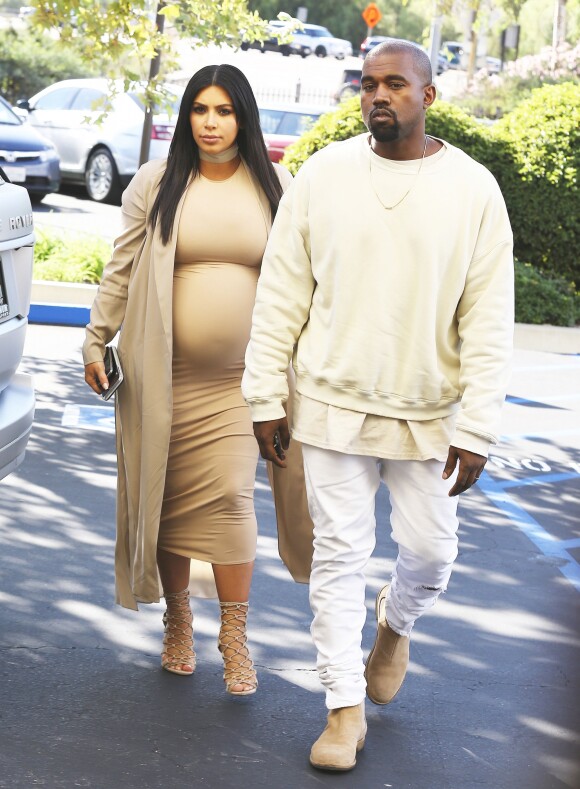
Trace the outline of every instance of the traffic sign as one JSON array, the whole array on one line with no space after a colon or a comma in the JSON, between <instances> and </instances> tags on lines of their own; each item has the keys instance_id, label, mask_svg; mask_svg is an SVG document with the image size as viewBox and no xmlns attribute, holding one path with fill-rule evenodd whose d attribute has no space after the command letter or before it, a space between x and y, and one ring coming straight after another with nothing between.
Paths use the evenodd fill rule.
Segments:
<instances>
[{"instance_id":1,"label":"traffic sign","mask_svg":"<svg viewBox=\"0 0 580 789\"><path fill-rule=\"evenodd\" d=\"M375 3L369 3L362 13L362 17L369 28L374 28L379 21L383 17L378 7Z\"/></svg>"}]
</instances>

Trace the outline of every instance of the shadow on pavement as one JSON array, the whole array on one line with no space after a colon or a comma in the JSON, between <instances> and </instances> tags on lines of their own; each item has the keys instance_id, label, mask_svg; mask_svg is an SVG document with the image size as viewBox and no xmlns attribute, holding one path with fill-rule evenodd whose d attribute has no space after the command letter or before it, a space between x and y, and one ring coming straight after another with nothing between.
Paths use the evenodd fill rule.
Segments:
<instances>
[{"instance_id":1,"label":"shadow on pavement","mask_svg":"<svg viewBox=\"0 0 580 789\"><path fill-rule=\"evenodd\" d=\"M479 490L462 499L461 551L447 595L415 628L411 651L412 665L402 692L388 708L366 704L370 733L354 773L321 773L308 767L309 747L324 725L324 701L315 673L315 656L309 634L310 614L306 586L294 584L277 555L273 505L261 464L255 499L261 532L252 598L250 637L261 683L256 696L236 700L225 695L216 643L218 624L217 602L205 600L195 602L198 667L193 678L176 677L159 669L162 605L143 606L139 614L113 606L115 444L110 433L61 426L64 404L104 405L84 386L79 356L57 361L28 356L24 369L34 373L38 396L36 422L24 465L2 483L0 519L0 619L1 689L0 787L96 787L106 789L258 787L297 789L311 786L422 789L578 789L580 651L579 594ZM395 554L387 532L388 500L383 489L378 497L378 543L368 571L368 617L362 644L366 652L374 642L373 597L388 577ZM534 489L529 505L558 522L562 533L578 535L578 513Z\"/></svg>"}]
</instances>

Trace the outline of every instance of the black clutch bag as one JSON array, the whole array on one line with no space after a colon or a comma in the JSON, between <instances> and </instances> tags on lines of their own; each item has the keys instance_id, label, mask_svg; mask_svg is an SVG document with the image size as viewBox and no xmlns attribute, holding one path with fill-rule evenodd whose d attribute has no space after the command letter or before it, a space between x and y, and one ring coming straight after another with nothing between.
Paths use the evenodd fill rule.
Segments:
<instances>
[{"instance_id":1,"label":"black clutch bag","mask_svg":"<svg viewBox=\"0 0 580 789\"><path fill-rule=\"evenodd\" d=\"M110 345L106 347L104 360L105 370L109 384L109 388L101 393L101 397L105 400L109 400L123 381L123 374L117 349L115 346Z\"/></svg>"}]
</instances>

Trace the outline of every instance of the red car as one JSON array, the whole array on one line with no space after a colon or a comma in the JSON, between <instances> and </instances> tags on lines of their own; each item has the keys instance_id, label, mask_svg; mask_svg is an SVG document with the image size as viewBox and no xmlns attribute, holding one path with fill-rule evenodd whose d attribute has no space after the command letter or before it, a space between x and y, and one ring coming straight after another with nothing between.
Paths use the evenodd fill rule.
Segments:
<instances>
[{"instance_id":1,"label":"red car","mask_svg":"<svg viewBox=\"0 0 580 789\"><path fill-rule=\"evenodd\" d=\"M279 105L263 106L259 108L261 126L268 151L270 160L278 163L282 158L287 147L298 140L300 136L312 126L321 114L336 109L332 107L315 107L298 104L291 104L287 105Z\"/></svg>"}]
</instances>

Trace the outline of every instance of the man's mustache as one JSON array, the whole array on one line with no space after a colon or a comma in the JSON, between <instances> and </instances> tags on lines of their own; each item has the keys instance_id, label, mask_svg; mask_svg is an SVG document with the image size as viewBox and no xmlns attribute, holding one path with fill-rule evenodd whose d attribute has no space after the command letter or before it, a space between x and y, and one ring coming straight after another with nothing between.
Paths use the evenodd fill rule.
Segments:
<instances>
[{"instance_id":1,"label":"man's mustache","mask_svg":"<svg viewBox=\"0 0 580 789\"><path fill-rule=\"evenodd\" d=\"M395 119L397 117L395 112L386 107L380 106L372 110L369 117L372 119L377 113L386 114Z\"/></svg>"}]
</instances>

